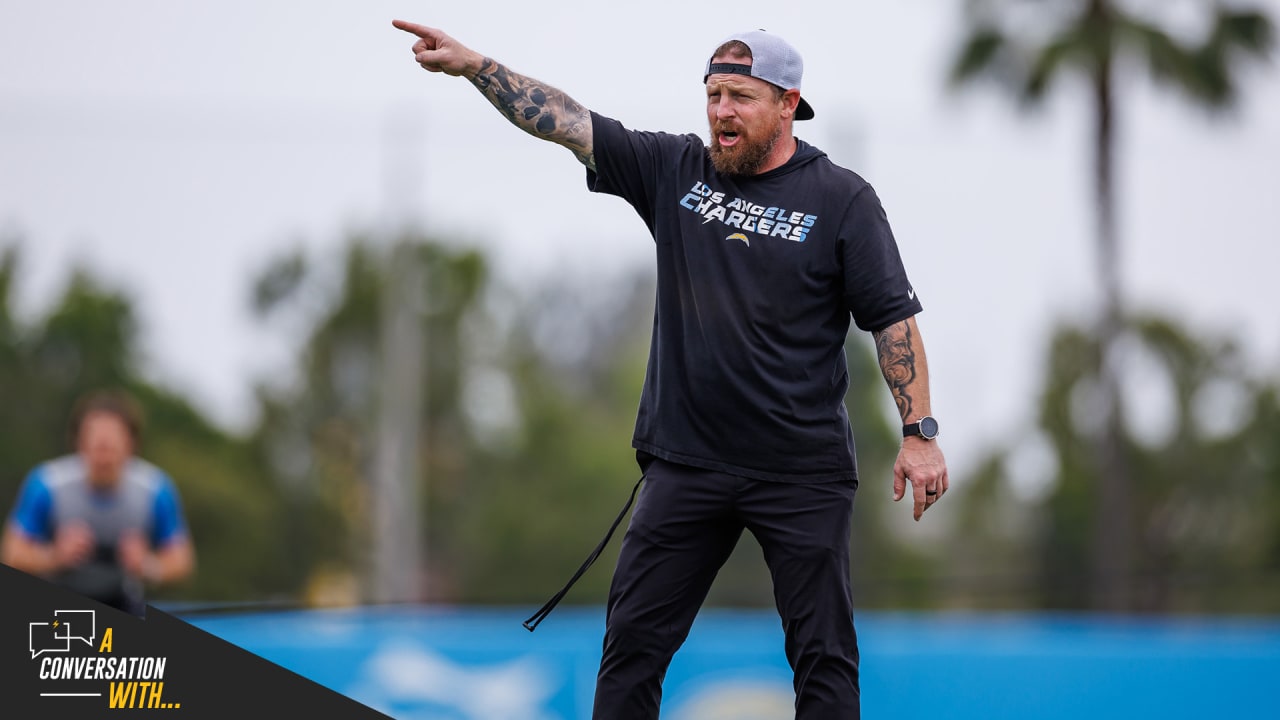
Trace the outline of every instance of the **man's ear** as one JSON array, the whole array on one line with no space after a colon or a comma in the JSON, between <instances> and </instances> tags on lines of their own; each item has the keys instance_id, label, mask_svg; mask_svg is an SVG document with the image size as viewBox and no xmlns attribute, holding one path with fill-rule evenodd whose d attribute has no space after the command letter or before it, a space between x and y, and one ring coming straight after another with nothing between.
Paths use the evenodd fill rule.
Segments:
<instances>
[{"instance_id":1,"label":"man's ear","mask_svg":"<svg viewBox=\"0 0 1280 720\"><path fill-rule=\"evenodd\" d=\"M799 90L795 89L790 89L785 91L782 97L786 117L794 118L801 94Z\"/></svg>"}]
</instances>

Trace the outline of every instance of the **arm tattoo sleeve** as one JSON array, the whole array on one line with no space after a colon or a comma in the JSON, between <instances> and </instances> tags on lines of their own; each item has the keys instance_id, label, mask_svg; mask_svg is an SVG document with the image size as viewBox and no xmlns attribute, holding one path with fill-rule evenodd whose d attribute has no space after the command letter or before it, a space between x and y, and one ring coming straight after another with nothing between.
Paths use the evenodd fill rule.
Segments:
<instances>
[{"instance_id":1,"label":"arm tattoo sleeve","mask_svg":"<svg viewBox=\"0 0 1280 720\"><path fill-rule=\"evenodd\" d=\"M916 358L910 326L904 321L874 333L877 355L881 370L904 422L910 418L913 410L913 398L911 392L911 386L917 377Z\"/></svg>"},{"instance_id":2,"label":"arm tattoo sleeve","mask_svg":"<svg viewBox=\"0 0 1280 720\"><path fill-rule=\"evenodd\" d=\"M590 128L590 114L584 107L559 90L517 73L486 57L482 69L470 80L492 104L513 124L532 135L561 145L569 149L588 168L595 169Z\"/></svg>"}]
</instances>

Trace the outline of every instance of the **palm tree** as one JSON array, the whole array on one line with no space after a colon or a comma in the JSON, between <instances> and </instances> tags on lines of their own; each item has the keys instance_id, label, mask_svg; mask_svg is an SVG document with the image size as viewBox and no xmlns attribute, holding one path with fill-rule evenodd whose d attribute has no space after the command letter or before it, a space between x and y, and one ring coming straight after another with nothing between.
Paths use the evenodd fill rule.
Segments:
<instances>
[{"instance_id":1,"label":"palm tree","mask_svg":"<svg viewBox=\"0 0 1280 720\"><path fill-rule=\"evenodd\" d=\"M1169 33L1157 23L1127 10L1119 0L968 0L968 31L953 61L949 77L955 87L983 77L999 81L1025 106L1038 106L1058 78L1072 73L1084 79L1089 89L1093 124L1093 185L1096 214L1097 263L1102 293L1099 364L1106 419L1098 434L1096 509L1091 582L1094 607L1122 611L1131 608L1131 496L1124 443L1115 344L1122 330L1123 315L1114 183L1115 121L1117 109L1116 81L1129 59L1146 68L1153 82L1176 90L1200 106L1215 110L1230 107L1237 98L1237 61L1243 57L1265 58L1273 47L1273 26L1263 11L1233 7L1217 1L1207 3L1208 32L1193 41ZM1025 33L1013 34L1019 11L1036 11L1051 31L1041 42L1028 41Z\"/></svg>"}]
</instances>

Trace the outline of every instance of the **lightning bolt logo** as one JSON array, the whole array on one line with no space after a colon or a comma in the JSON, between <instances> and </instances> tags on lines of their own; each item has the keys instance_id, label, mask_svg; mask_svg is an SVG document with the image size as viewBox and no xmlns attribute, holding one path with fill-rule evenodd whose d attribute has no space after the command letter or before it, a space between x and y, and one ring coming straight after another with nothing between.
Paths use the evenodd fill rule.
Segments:
<instances>
[{"instance_id":1,"label":"lightning bolt logo","mask_svg":"<svg viewBox=\"0 0 1280 720\"><path fill-rule=\"evenodd\" d=\"M741 233L735 233L730 235L725 238L727 240L741 240L745 245L750 246L749 239L745 234Z\"/></svg>"}]
</instances>

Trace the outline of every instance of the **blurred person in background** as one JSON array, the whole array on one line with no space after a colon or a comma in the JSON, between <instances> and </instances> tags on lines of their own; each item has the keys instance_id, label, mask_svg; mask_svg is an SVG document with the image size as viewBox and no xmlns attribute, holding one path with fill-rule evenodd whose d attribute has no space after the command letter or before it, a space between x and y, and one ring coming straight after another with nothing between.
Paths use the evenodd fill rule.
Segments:
<instances>
[{"instance_id":1,"label":"blurred person in background","mask_svg":"<svg viewBox=\"0 0 1280 720\"><path fill-rule=\"evenodd\" d=\"M902 417L904 438L894 470L894 499L902 499L910 482L916 520L946 492L949 482L931 411L924 348L914 316L921 310L879 200L869 183L792 134L792 123L815 114L799 92L803 65L798 52L779 37L759 30L735 34L708 54L704 74L711 145L694 134L641 133L583 107L564 93L463 46L438 29L397 20L393 26L415 35L414 60L426 70L464 77L517 128L569 149L586 168L588 189L622 197L640 214L656 242L658 291L652 347L633 440L644 481L612 577L593 715L597 720L653 720L659 713L663 678L718 573L746 529L760 542L769 568L794 678L796 719L856 718L860 715L859 662L849 576L851 519L857 479L853 439L843 399L850 385L844 348L851 321L874 336L881 368ZM645 69L644 52L620 50L616 56L596 59L625 84ZM533 627L563 594L563 590L525 626ZM928 682L933 669L922 668L918 681ZM468 138L483 155L483 139Z\"/></svg>"},{"instance_id":2,"label":"blurred person in background","mask_svg":"<svg viewBox=\"0 0 1280 720\"><path fill-rule=\"evenodd\" d=\"M108 605L142 617L145 613L145 587L178 582L193 575L195 554L176 487L164 471L136 456L142 425L141 411L131 397L119 391L101 391L84 396L73 409L69 432L74 453L40 464L26 476L0 542L0 562L44 578Z\"/></svg>"}]
</instances>

